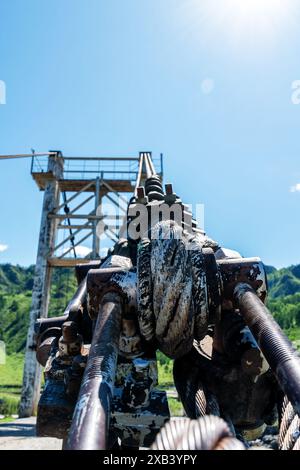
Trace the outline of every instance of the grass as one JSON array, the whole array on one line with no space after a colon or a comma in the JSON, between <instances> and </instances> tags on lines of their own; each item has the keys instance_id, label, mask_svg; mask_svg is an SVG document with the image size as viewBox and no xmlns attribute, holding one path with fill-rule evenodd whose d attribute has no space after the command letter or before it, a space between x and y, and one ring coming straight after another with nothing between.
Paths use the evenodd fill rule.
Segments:
<instances>
[{"instance_id":1,"label":"grass","mask_svg":"<svg viewBox=\"0 0 300 470\"><path fill-rule=\"evenodd\" d=\"M174 387L173 374L173 361L169 359L165 356L159 350L157 353L158 374L158 378L159 388L165 390Z\"/></svg>"},{"instance_id":2,"label":"grass","mask_svg":"<svg viewBox=\"0 0 300 470\"><path fill-rule=\"evenodd\" d=\"M299 352L300 350L300 327L296 327L285 330L284 330L287 335Z\"/></svg>"},{"instance_id":3,"label":"grass","mask_svg":"<svg viewBox=\"0 0 300 470\"><path fill-rule=\"evenodd\" d=\"M11 395L1 393L0 396L0 414L4 415L6 417L13 415L18 413L18 409L19 403L20 400L18 396L9 396Z\"/></svg>"},{"instance_id":4,"label":"grass","mask_svg":"<svg viewBox=\"0 0 300 470\"><path fill-rule=\"evenodd\" d=\"M162 353L159 350L157 353L158 377L158 385L161 390L176 392L174 384L173 375L173 361L168 358ZM184 416L184 410L181 401L177 398L172 397L168 397L168 402L171 416L175 417L176 416Z\"/></svg>"},{"instance_id":5,"label":"grass","mask_svg":"<svg viewBox=\"0 0 300 470\"><path fill-rule=\"evenodd\" d=\"M7 417L6 417L2 419L0 419L0 424L7 423L12 421L15 419L11 416Z\"/></svg>"},{"instance_id":6,"label":"grass","mask_svg":"<svg viewBox=\"0 0 300 470\"><path fill-rule=\"evenodd\" d=\"M5 364L0 364L0 414L7 416L11 416L13 414L17 414L21 391L24 358L23 354L12 354L6 356L6 360Z\"/></svg>"},{"instance_id":7,"label":"grass","mask_svg":"<svg viewBox=\"0 0 300 470\"><path fill-rule=\"evenodd\" d=\"M184 411L183 406L180 400L176 398L172 398L168 397L168 401L170 412L171 417L180 417L185 416L185 412Z\"/></svg>"}]
</instances>

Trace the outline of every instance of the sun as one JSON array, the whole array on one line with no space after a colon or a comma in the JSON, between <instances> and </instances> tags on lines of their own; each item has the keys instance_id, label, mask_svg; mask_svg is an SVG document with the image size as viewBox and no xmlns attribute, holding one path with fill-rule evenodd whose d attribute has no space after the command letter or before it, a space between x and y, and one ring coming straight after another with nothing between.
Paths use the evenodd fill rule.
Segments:
<instances>
[{"instance_id":1,"label":"sun","mask_svg":"<svg viewBox=\"0 0 300 470\"><path fill-rule=\"evenodd\" d=\"M267 33L273 29L284 18L289 7L289 0L219 0L218 4L218 8L220 11L220 15L224 16L224 20L232 19L234 22L232 27L242 29L246 28L246 32L249 27L257 28ZM256 34L256 29L254 29L252 34Z\"/></svg>"},{"instance_id":2,"label":"sun","mask_svg":"<svg viewBox=\"0 0 300 470\"><path fill-rule=\"evenodd\" d=\"M224 0L219 1L219 5L223 4L224 8L232 9L236 11L238 14L245 15L245 14L250 15L268 14L271 15L277 14L285 9L285 7L288 2L285 0Z\"/></svg>"},{"instance_id":3,"label":"sun","mask_svg":"<svg viewBox=\"0 0 300 470\"><path fill-rule=\"evenodd\" d=\"M190 25L194 27L198 23L199 34L206 33L217 36L221 38L227 38L236 45L242 44L246 41L256 43L259 41L262 46L276 38L280 38L283 31L286 31L295 21L295 14L297 3L295 0L185 0L184 5L189 17ZM298 14L299 12L299 2L298 4Z\"/></svg>"}]
</instances>

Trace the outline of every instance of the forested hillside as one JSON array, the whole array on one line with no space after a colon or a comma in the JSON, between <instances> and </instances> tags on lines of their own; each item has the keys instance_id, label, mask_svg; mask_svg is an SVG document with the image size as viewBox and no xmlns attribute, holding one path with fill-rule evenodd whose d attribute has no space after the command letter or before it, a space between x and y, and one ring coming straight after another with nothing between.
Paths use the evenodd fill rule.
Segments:
<instances>
[{"instance_id":1,"label":"forested hillside","mask_svg":"<svg viewBox=\"0 0 300 470\"><path fill-rule=\"evenodd\" d=\"M33 281L34 265L27 268L3 263L0 267L0 339L5 341L8 353L22 352L25 346ZM287 330L292 339L300 338L300 265L278 270L272 267L266 267L268 275L269 287L269 306L276 319L285 330ZM65 269L56 269L53 273L50 308L49 316L60 315L63 311L76 288L76 282L73 270Z\"/></svg>"},{"instance_id":2,"label":"forested hillside","mask_svg":"<svg viewBox=\"0 0 300 470\"><path fill-rule=\"evenodd\" d=\"M278 270L273 269L268 276L269 290L269 296L268 305L275 318L282 328L284 328L292 340L300 340L300 265L297 265L285 268Z\"/></svg>"},{"instance_id":3,"label":"forested hillside","mask_svg":"<svg viewBox=\"0 0 300 470\"><path fill-rule=\"evenodd\" d=\"M6 344L6 350L8 354L15 352L22 352L25 348L30 306L31 302L31 292L33 284L34 266L27 268L6 264L0 265L0 339L4 340ZM49 316L54 316L61 315L72 295L75 291L77 285L73 270L62 268L53 270L53 278L51 292L51 299L49 311Z\"/></svg>"}]
</instances>

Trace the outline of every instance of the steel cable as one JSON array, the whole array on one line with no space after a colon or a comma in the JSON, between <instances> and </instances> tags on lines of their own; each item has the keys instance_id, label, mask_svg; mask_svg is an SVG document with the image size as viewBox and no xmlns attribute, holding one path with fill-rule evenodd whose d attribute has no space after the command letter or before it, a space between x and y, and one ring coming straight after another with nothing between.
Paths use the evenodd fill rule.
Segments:
<instances>
[{"instance_id":1,"label":"steel cable","mask_svg":"<svg viewBox=\"0 0 300 470\"><path fill-rule=\"evenodd\" d=\"M300 450L300 417L295 411L292 405L288 400L286 396L283 403L282 412L282 417L280 425L279 438L279 450Z\"/></svg>"},{"instance_id":2,"label":"steel cable","mask_svg":"<svg viewBox=\"0 0 300 470\"><path fill-rule=\"evenodd\" d=\"M165 427L161 430L151 448L153 450L246 450L241 441L234 438L226 422L220 418L215 416L208 415L196 420L185 419L179 420L172 420L167 423Z\"/></svg>"},{"instance_id":3,"label":"steel cable","mask_svg":"<svg viewBox=\"0 0 300 470\"><path fill-rule=\"evenodd\" d=\"M145 239L139 243L137 264L138 290L137 298L138 302L138 318L141 334L148 341L156 341L160 350L172 359L181 357L191 349L194 339L201 340L207 332L208 324L207 293L204 259L202 251L203 243L197 235L190 241L183 234L182 228L173 221L159 222L151 231L151 240Z\"/></svg>"}]
</instances>

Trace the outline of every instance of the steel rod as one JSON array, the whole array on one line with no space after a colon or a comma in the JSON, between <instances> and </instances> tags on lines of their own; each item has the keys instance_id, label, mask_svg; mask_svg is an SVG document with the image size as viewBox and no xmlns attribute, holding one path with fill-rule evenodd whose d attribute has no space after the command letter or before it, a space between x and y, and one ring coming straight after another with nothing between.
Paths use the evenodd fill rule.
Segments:
<instances>
[{"instance_id":1,"label":"steel rod","mask_svg":"<svg viewBox=\"0 0 300 470\"><path fill-rule=\"evenodd\" d=\"M152 174L156 174L156 172L151 156L151 154L147 154L147 157L149 164Z\"/></svg>"},{"instance_id":2,"label":"steel rod","mask_svg":"<svg viewBox=\"0 0 300 470\"><path fill-rule=\"evenodd\" d=\"M274 319L268 309L258 297L255 291L248 284L240 283L236 287L234 293L234 297L245 321L255 338L260 348L271 368L275 374L282 389L298 414L300 414L300 356Z\"/></svg>"},{"instance_id":3,"label":"steel rod","mask_svg":"<svg viewBox=\"0 0 300 470\"><path fill-rule=\"evenodd\" d=\"M99 312L94 331L93 338L86 367L81 386L78 399L73 416L71 427L65 448L67 450L103 450L107 449L111 404L113 393L118 351L118 346L121 324L121 300L119 295L113 291L104 295L100 305Z\"/></svg>"},{"instance_id":4,"label":"steel rod","mask_svg":"<svg viewBox=\"0 0 300 470\"><path fill-rule=\"evenodd\" d=\"M23 158L28 158L46 156L54 155L57 153L55 152L49 152L47 153L42 153L26 154L8 155L0 155L0 160L8 159Z\"/></svg>"},{"instance_id":5,"label":"steel rod","mask_svg":"<svg viewBox=\"0 0 300 470\"><path fill-rule=\"evenodd\" d=\"M92 252L93 258L98 258L99 254L100 246L100 242L99 238L97 234L97 227L98 223L95 219L95 221L93 221L93 242L92 244L93 248ZM98 176L96 180L95 201L95 212L96 216L99 209L100 199L100 180Z\"/></svg>"},{"instance_id":6,"label":"steel rod","mask_svg":"<svg viewBox=\"0 0 300 470\"><path fill-rule=\"evenodd\" d=\"M146 173L147 178L150 178L153 174L151 170L151 169L147 156L147 154L145 154L144 157L144 161L145 165Z\"/></svg>"},{"instance_id":7,"label":"steel rod","mask_svg":"<svg viewBox=\"0 0 300 470\"><path fill-rule=\"evenodd\" d=\"M103 161L125 161L123 162L130 161L137 161L140 159L136 157L91 157L71 156L73 157L66 156L65 158L64 156L64 160L80 160ZM39 154L34 154L37 155Z\"/></svg>"},{"instance_id":8,"label":"steel rod","mask_svg":"<svg viewBox=\"0 0 300 470\"><path fill-rule=\"evenodd\" d=\"M83 308L83 303L85 302L87 293L87 283L86 285L87 278L85 277L79 285L75 293L70 301L67 306L62 316L57 317L47 318L38 319L35 325L35 331L36 335L41 335L46 329L56 327L61 327L64 322L68 320L72 320L75 315Z\"/></svg>"},{"instance_id":9,"label":"steel rod","mask_svg":"<svg viewBox=\"0 0 300 470\"><path fill-rule=\"evenodd\" d=\"M144 153L140 154L139 163L139 165L137 177L135 186L134 195L137 196L137 188L140 186L141 182L142 173L144 157Z\"/></svg>"},{"instance_id":10,"label":"steel rod","mask_svg":"<svg viewBox=\"0 0 300 470\"><path fill-rule=\"evenodd\" d=\"M99 216L95 215L94 216L95 212L94 210L87 214L70 214L66 215L62 214L49 214L49 218L51 219L55 218L53 219L63 220L67 218L74 219L79 219L102 220L103 216Z\"/></svg>"},{"instance_id":11,"label":"steel rod","mask_svg":"<svg viewBox=\"0 0 300 470\"><path fill-rule=\"evenodd\" d=\"M72 315L76 315L79 311L83 309L83 305L86 299L87 295L87 278L85 277L79 285L76 291L76 292L68 304L64 312L64 316L66 316L67 315L69 319L73 319L71 317Z\"/></svg>"}]
</instances>

